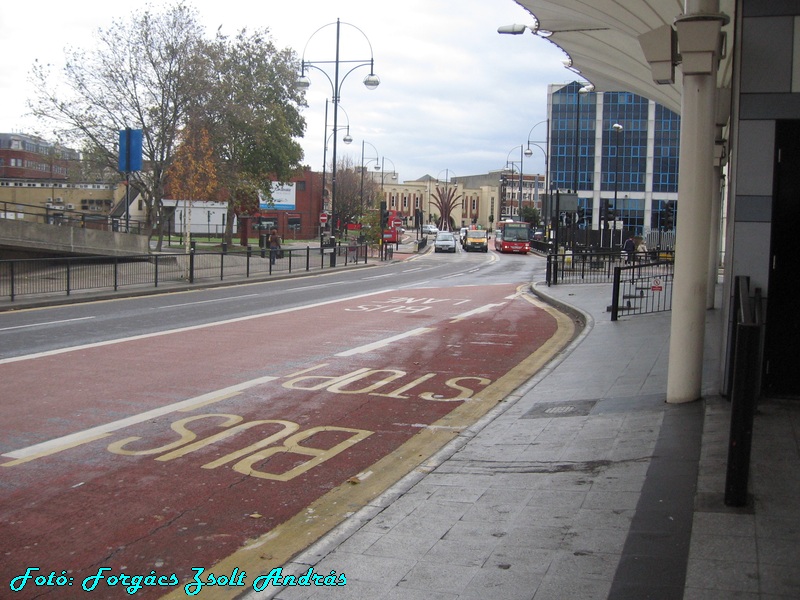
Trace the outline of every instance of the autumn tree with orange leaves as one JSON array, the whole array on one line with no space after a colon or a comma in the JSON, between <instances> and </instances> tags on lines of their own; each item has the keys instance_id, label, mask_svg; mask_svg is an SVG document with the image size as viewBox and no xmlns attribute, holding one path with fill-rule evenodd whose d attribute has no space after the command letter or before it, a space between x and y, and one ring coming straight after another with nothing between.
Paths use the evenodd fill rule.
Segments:
<instances>
[{"instance_id":1,"label":"autumn tree with orange leaves","mask_svg":"<svg viewBox=\"0 0 800 600\"><path fill-rule=\"evenodd\" d=\"M169 186L175 199L183 201L184 209L184 233L185 253L189 253L191 238L191 211L194 200L204 200L210 198L216 189L217 185L217 171L215 159L208 132L204 127L189 125L180 134L181 142L176 151L174 160L168 171Z\"/></svg>"}]
</instances>

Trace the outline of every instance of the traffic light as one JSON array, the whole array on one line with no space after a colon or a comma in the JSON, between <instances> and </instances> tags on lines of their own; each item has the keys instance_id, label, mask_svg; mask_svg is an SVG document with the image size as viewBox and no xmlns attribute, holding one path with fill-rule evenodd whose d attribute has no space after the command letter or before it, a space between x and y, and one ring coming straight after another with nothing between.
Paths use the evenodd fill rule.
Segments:
<instances>
[{"instance_id":1,"label":"traffic light","mask_svg":"<svg viewBox=\"0 0 800 600\"><path fill-rule=\"evenodd\" d=\"M586 212L585 208L581 207L580 206L577 210L576 220L576 224L581 225L585 222L586 218Z\"/></svg>"},{"instance_id":2,"label":"traffic light","mask_svg":"<svg viewBox=\"0 0 800 600\"><path fill-rule=\"evenodd\" d=\"M501 216L506 214L506 203L507 179L506 175L502 173L500 180L500 196L499 200L500 210L500 214Z\"/></svg>"},{"instance_id":3,"label":"traffic light","mask_svg":"<svg viewBox=\"0 0 800 600\"><path fill-rule=\"evenodd\" d=\"M606 222L611 219L611 212L608 199L602 199L601 204L601 219Z\"/></svg>"},{"instance_id":4,"label":"traffic light","mask_svg":"<svg viewBox=\"0 0 800 600\"><path fill-rule=\"evenodd\" d=\"M564 216L564 225L568 227L572 226L573 218L573 214L571 211L567 211Z\"/></svg>"},{"instance_id":5,"label":"traffic light","mask_svg":"<svg viewBox=\"0 0 800 600\"><path fill-rule=\"evenodd\" d=\"M664 212L663 221L663 228L666 230L670 230L674 229L675 223L675 207L673 201L668 201L665 208Z\"/></svg>"},{"instance_id":6,"label":"traffic light","mask_svg":"<svg viewBox=\"0 0 800 600\"><path fill-rule=\"evenodd\" d=\"M610 201L606 199L606 221L615 221L616 216L614 207L612 207Z\"/></svg>"},{"instance_id":7,"label":"traffic light","mask_svg":"<svg viewBox=\"0 0 800 600\"><path fill-rule=\"evenodd\" d=\"M387 229L388 227L389 212L387 209L387 203L384 201L380 201L380 224L381 230Z\"/></svg>"}]
</instances>

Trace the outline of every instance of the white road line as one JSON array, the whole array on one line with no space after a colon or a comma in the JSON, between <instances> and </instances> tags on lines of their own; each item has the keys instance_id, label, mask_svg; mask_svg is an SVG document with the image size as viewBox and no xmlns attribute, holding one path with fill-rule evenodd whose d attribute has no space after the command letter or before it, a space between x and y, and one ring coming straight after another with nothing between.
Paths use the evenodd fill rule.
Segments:
<instances>
[{"instance_id":1,"label":"white road line","mask_svg":"<svg viewBox=\"0 0 800 600\"><path fill-rule=\"evenodd\" d=\"M503 306L506 303L498 303L494 304L488 304L466 312L456 316L451 319L451 322L455 322L479 314L491 311L495 308Z\"/></svg>"},{"instance_id":2,"label":"white road line","mask_svg":"<svg viewBox=\"0 0 800 600\"><path fill-rule=\"evenodd\" d=\"M338 353L334 356L341 357L346 357L369 352L386 346L396 341L410 337L421 335L434 330L434 328L430 328L422 327L368 344Z\"/></svg>"},{"instance_id":3,"label":"white road line","mask_svg":"<svg viewBox=\"0 0 800 600\"><path fill-rule=\"evenodd\" d=\"M254 296L258 296L260 294L247 294L244 295L226 298L215 299L198 301L194 302L190 302L178 304L166 305L159 307L153 307L152 310L158 310L164 308L182 307L202 304L219 302L239 300L240 299Z\"/></svg>"},{"instance_id":4,"label":"white road line","mask_svg":"<svg viewBox=\"0 0 800 600\"><path fill-rule=\"evenodd\" d=\"M348 284L352 282L346 281L340 281L336 282L328 282L320 284L311 285L305 286L300 286L292 288L287 288L285 291L289 292L294 291L302 291L319 288L327 288L338 285Z\"/></svg>"},{"instance_id":5,"label":"white road line","mask_svg":"<svg viewBox=\"0 0 800 600\"><path fill-rule=\"evenodd\" d=\"M393 288L379 291L366 293L341 299L330 300L304 306L284 309L229 319L206 324L190 326L168 330L81 345L63 348L25 355L0 359L0 365L16 362L63 354L70 352L106 346L110 345L197 330L251 320L269 316L284 314L331 304L348 301L394 291Z\"/></svg>"},{"instance_id":6,"label":"white road line","mask_svg":"<svg viewBox=\"0 0 800 600\"><path fill-rule=\"evenodd\" d=\"M94 316L90 316L78 318L52 321L39 323L36 323L24 325L1 328L0 327L0 331L6 331L18 329L34 327L45 326L56 324L72 322L85 320L97 318Z\"/></svg>"},{"instance_id":7,"label":"white road line","mask_svg":"<svg viewBox=\"0 0 800 600\"><path fill-rule=\"evenodd\" d=\"M204 394L185 400L82 431L6 453L1 456L17 459L25 459L35 456L52 454L65 448L72 447L88 442L120 429L174 412L193 408L225 399L252 387L278 379L274 376L265 376Z\"/></svg>"}]
</instances>

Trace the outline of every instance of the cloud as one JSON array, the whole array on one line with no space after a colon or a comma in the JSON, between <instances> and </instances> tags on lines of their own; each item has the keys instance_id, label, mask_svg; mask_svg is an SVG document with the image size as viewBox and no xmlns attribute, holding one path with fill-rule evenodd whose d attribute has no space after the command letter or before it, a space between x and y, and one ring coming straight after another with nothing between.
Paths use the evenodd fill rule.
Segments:
<instances>
[{"instance_id":1,"label":"cloud","mask_svg":"<svg viewBox=\"0 0 800 600\"><path fill-rule=\"evenodd\" d=\"M340 127L350 122L351 145L338 144L337 151L359 165L363 139L368 159L377 153L395 166L403 181L447 170L463 176L502 168L511 149L526 143L530 128L546 118L547 84L568 82L575 77L561 65L562 52L548 42L530 35L500 36L496 27L514 22L531 23L530 14L512 0L407 0L403 3L377 6L373 0L295 0L291 2L269 2L196 0L187 2L195 7L210 36L221 26L224 33L232 35L241 29L269 28L277 47L290 47L311 61L335 61L335 21L340 18L340 76L353 66L343 60L369 58L371 49L381 86L370 92L361 83L369 68L359 66L345 77L341 89ZM65 46L90 46L96 29L109 26L113 19L125 19L130 11L152 6L143 0L118 4L88 0L70 4L47 0L37 3L1 3L0 8L0 53L18 58L0 72L0 131L24 130L28 123L22 117L29 92L26 79L34 58L60 65ZM309 73L312 83L307 95L309 106L303 112L308 124L303 144L306 164L321 171L324 141L331 134L332 113L325 133L325 100L332 97L331 85L322 73ZM544 158L537 153L526 161L525 172L542 172ZM537 128L535 138L543 140L544 128ZM333 76L333 65L321 65Z\"/></svg>"}]
</instances>

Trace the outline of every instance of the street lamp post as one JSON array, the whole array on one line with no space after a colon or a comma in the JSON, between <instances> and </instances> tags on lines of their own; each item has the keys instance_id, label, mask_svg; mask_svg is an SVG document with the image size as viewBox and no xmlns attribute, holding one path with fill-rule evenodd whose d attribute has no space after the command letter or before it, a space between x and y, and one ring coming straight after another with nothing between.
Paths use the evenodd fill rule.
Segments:
<instances>
[{"instance_id":1,"label":"street lamp post","mask_svg":"<svg viewBox=\"0 0 800 600\"><path fill-rule=\"evenodd\" d=\"M618 185L619 175L619 161L620 139L623 128L622 124L616 123L611 126L615 134L616 149L615 156L615 170L614 193L614 202L612 210L614 217L614 230L616 230L617 210ZM611 235L612 247L613 245L613 231Z\"/></svg>"},{"instance_id":2,"label":"street lamp post","mask_svg":"<svg viewBox=\"0 0 800 600\"><path fill-rule=\"evenodd\" d=\"M579 164L580 130L581 104L581 97L594 90L594 85L588 84L579 88L576 99L575 132L574 164L573 181L573 193L578 194Z\"/></svg>"},{"instance_id":3,"label":"street lamp post","mask_svg":"<svg viewBox=\"0 0 800 600\"><path fill-rule=\"evenodd\" d=\"M378 158L378 152L374 145L362 139L361 164L361 170L360 193L360 216L363 220L364 206L364 174L365 170L364 153L364 149L365 144L369 144L375 151L375 159L371 158L366 162L368 163L374 160L377 164Z\"/></svg>"},{"instance_id":4,"label":"street lamp post","mask_svg":"<svg viewBox=\"0 0 800 600\"><path fill-rule=\"evenodd\" d=\"M549 189L548 185L549 175L548 152L539 145L543 143L547 148L547 140L543 141L544 142L531 140L532 131L541 124L547 124L548 131L547 136L549 139L549 120L544 120L535 124L529 131L526 148L524 154L530 158L533 154L531 147L532 144L542 152L544 157L544 166L545 172L544 183L545 197L547 202L542 202L542 211L545 224L547 224L548 214L550 210L549 201ZM534 189L538 192L538 175L537 175Z\"/></svg>"},{"instance_id":5,"label":"street lamp post","mask_svg":"<svg viewBox=\"0 0 800 600\"><path fill-rule=\"evenodd\" d=\"M301 73L296 83L298 88L307 89L310 85L310 81L305 73L306 68L314 68L323 73L331 85L334 110L333 111L333 129L335 133L338 129L338 112L341 86L348 75L358 68L364 66L370 66L370 73L363 80L365 87L370 90L374 90L380 84L380 80L374 73L374 58L369 40L361 29L349 23L342 23L338 18L335 23L330 23L319 28L308 40L304 49L301 64ZM335 61L308 61L305 57L305 52L311 39L321 30L332 25L336 27ZM340 60L340 36L342 24L347 25L357 30L367 42L370 52L370 59ZM332 171L331 204L332 221L331 230L335 233L336 221L336 179L337 139L334 135L332 154ZM334 78L332 79L325 70L317 64L334 64ZM343 62L355 65L340 78L340 66Z\"/></svg>"},{"instance_id":6,"label":"street lamp post","mask_svg":"<svg viewBox=\"0 0 800 600\"><path fill-rule=\"evenodd\" d=\"M329 101L326 98L325 125L325 134L323 150L323 211L325 207L325 192L326 178L327 156L328 143L329 143L331 136L334 136L334 146L336 143L336 137L337 130L334 128L331 134L328 134L327 116L328 114L328 105ZM349 128L349 117L342 107L347 119L347 126L339 129L339 130L346 129L346 133L342 140L346 144L350 144L352 141Z\"/></svg>"},{"instance_id":7,"label":"street lamp post","mask_svg":"<svg viewBox=\"0 0 800 600\"><path fill-rule=\"evenodd\" d=\"M391 159L387 159L384 155L381 159L380 169L381 171L381 195L384 202L386 202L386 198L384 190L385 172L385 161L388 160L392 165L393 180L396 178L396 167ZM394 227L393 223L387 223L387 228L394 230L396 234L396 227ZM395 238L396 247L399 249L399 235L396 235ZM378 166L376 163L376 170ZM388 207L388 201L387 204Z\"/></svg>"},{"instance_id":8,"label":"street lamp post","mask_svg":"<svg viewBox=\"0 0 800 600\"><path fill-rule=\"evenodd\" d=\"M522 202L523 198L523 162L524 148L522 144L519 147L520 152L519 169L518 199L518 218L522 220L522 210L523 206ZM513 172L513 166L516 161L508 161L510 154L518 147L514 147L509 152L507 156L507 163L512 165L512 174Z\"/></svg>"},{"instance_id":9,"label":"street lamp post","mask_svg":"<svg viewBox=\"0 0 800 600\"><path fill-rule=\"evenodd\" d=\"M384 187L385 170L384 168L385 164L384 161L387 160L392 164L392 178L395 179L397 178L396 168L392 160L388 159L385 156L381 158L381 191L383 195Z\"/></svg>"}]
</instances>

